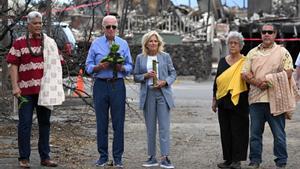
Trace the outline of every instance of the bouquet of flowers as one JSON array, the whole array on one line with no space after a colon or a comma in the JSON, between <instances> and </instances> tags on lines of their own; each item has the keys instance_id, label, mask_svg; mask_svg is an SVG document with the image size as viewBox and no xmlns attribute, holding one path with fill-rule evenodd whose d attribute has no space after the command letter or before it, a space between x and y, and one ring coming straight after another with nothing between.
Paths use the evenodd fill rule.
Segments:
<instances>
[{"instance_id":1,"label":"bouquet of flowers","mask_svg":"<svg viewBox=\"0 0 300 169\"><path fill-rule=\"evenodd\" d=\"M113 79L117 79L117 75L118 71L116 65L119 64L124 64L125 60L120 54L120 53L116 52L119 50L119 45L114 43L114 44L111 45L110 52L105 58L101 60L101 63L105 62L109 62L112 67L113 71Z\"/></svg>"}]
</instances>

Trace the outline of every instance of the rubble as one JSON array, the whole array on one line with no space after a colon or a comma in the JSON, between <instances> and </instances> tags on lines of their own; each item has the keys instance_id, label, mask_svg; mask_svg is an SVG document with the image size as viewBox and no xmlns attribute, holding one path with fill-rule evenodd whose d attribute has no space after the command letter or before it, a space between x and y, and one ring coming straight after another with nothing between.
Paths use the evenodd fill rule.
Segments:
<instances>
[{"instance_id":1,"label":"rubble","mask_svg":"<svg viewBox=\"0 0 300 169\"><path fill-rule=\"evenodd\" d=\"M124 11L124 8L128 5L127 15L123 16L126 20L125 24L119 24L119 28L126 39L135 45L140 43L140 36L150 30L156 30L160 33L166 35L164 38L167 44L174 44L174 38L169 38L172 36L181 38L176 40L176 44L192 43L206 43L210 44L212 48L212 53L207 56L212 56L212 60L217 62L220 57L224 57L227 53L226 48L225 39L229 30L236 30L242 32L246 39L246 44L242 54L246 54L252 47L257 44L257 41L251 41L252 38L259 38L258 26L263 23L267 22L271 22L279 26L280 30L279 35L280 38L298 38L298 20L295 16L299 16L299 11L300 3L295 0L287 0L283 1L275 0L268 0L264 1L258 0L248 0L248 11L244 8L223 6L220 0L198 0L198 6L193 8L183 5L176 6L169 0L163 0L159 1L153 0L133 0L129 1L113 0L109 1L109 4L99 2L94 11L96 15L92 17L92 10L95 6L89 4L85 4L83 0L74 1L74 6L70 6L63 20L70 24L77 41L80 51L76 54L84 54L88 48L93 39L101 34L102 27L101 22L103 16L108 12L116 14L120 19ZM299 51L298 49L293 49L296 45L284 41L285 44L295 58ZM82 4L87 7L81 9ZM79 61L80 65L84 61Z\"/></svg>"}]
</instances>

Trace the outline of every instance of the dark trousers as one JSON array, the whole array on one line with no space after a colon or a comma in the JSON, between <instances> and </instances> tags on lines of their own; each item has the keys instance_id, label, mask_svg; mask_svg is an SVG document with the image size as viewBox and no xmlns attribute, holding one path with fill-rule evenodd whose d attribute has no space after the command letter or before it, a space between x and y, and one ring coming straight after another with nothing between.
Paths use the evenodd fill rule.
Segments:
<instances>
[{"instance_id":1,"label":"dark trousers","mask_svg":"<svg viewBox=\"0 0 300 169\"><path fill-rule=\"evenodd\" d=\"M223 158L224 160L233 161L242 161L247 159L247 154L249 135L249 111L247 106L244 110L236 109L226 109L218 108L218 115L219 123L220 127L221 139L223 154Z\"/></svg>"},{"instance_id":2,"label":"dark trousers","mask_svg":"<svg viewBox=\"0 0 300 169\"><path fill-rule=\"evenodd\" d=\"M19 158L20 160L23 159L29 160L31 150L30 143L31 132L32 124L32 119L34 108L36 109L37 117L38 121L39 131L38 149L40 156L41 160L45 160L50 159L49 155L50 151L49 142L50 126L50 122L51 110L45 107L37 105L38 97L38 95L27 95L29 96L24 96L30 101L27 103L23 103L19 110L18 134Z\"/></svg>"},{"instance_id":3,"label":"dark trousers","mask_svg":"<svg viewBox=\"0 0 300 169\"><path fill-rule=\"evenodd\" d=\"M123 79L118 79L114 81L107 81L100 79L96 79L93 88L93 93L95 109L96 113L97 133L97 143L98 151L100 154L100 161L107 161L109 156L108 155L108 133L109 113L109 109L110 109L113 131L113 142L112 147L113 151L113 156L115 163L122 162L122 157L124 150L124 131L125 111L125 107L126 91L124 81Z\"/></svg>"}]
</instances>

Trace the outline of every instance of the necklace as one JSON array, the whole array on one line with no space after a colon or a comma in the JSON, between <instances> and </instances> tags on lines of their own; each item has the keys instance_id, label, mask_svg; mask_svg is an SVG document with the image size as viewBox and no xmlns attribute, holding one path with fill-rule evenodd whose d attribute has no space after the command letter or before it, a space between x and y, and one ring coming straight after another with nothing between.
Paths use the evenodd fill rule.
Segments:
<instances>
[{"instance_id":1,"label":"necklace","mask_svg":"<svg viewBox=\"0 0 300 169\"><path fill-rule=\"evenodd\" d=\"M43 44L44 38L43 34L41 34L41 48L39 53L35 53L32 51L29 37L29 32L27 32L26 35L26 42L27 48L28 48L31 55L32 56L34 57L43 56L44 42Z\"/></svg>"}]
</instances>

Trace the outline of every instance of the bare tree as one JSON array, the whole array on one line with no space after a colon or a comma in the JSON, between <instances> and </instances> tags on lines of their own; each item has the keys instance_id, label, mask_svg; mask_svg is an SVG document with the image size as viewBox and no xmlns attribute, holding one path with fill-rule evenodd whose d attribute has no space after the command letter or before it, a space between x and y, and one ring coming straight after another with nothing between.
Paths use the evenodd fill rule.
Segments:
<instances>
[{"instance_id":1,"label":"bare tree","mask_svg":"<svg viewBox=\"0 0 300 169\"><path fill-rule=\"evenodd\" d=\"M26 29L24 27L25 25L21 22L28 13L33 10L39 10L39 12L46 14L45 24L44 30L46 30L47 34L51 36L53 35L51 31L55 31L51 27L54 21L60 23L65 13L63 8L60 12L52 11L54 3L51 1L46 0L36 1L26 0L24 4L20 4L18 0L12 0L13 4L9 7L8 0L0 0L0 53L0 59L1 64L0 71L1 80L0 85L0 106L6 108L0 110L1 115L2 114L12 110L12 103L11 86L9 81L7 63L5 57L12 45L13 40L16 38L16 34L25 33ZM90 17L92 24L86 25L86 29L87 35L85 41L86 41L84 50L80 50L80 52L75 52L70 56L64 56L66 63L64 66L66 68L64 73L67 77L71 77L70 71L74 71L76 74L72 74L74 77L78 72L79 68L84 66L84 61L89 47L88 42L90 41L92 32L94 29L95 22L94 20L95 14L94 9L98 6L92 6L93 12L91 17ZM69 86L65 85L66 88L70 88L72 90L76 93L80 93L76 89ZM92 107L92 104L83 98L84 102ZM63 49L61 49L63 55L65 54ZM18 29L21 28L22 30Z\"/></svg>"},{"instance_id":2,"label":"bare tree","mask_svg":"<svg viewBox=\"0 0 300 169\"><path fill-rule=\"evenodd\" d=\"M17 3L13 4L11 8L8 5L8 0L0 0L1 3L0 8L0 43L1 75L1 83L0 104L4 104L7 110L0 110L0 114L11 110L12 106L12 98L9 79L8 77L7 64L4 58L12 45L13 40L16 38L16 33L20 35L20 32L25 32L26 31L24 23L21 22L28 13L33 10L37 10L40 12L45 14L44 29L49 36L54 36L53 23L59 23L65 20L70 21L70 17L67 13L71 10L75 10L78 14L78 9L82 12L86 12L84 16L85 20L79 24L84 28L79 31L83 33L80 43L70 55L66 53L64 48L61 49L65 62L63 66L64 70L64 77L72 84L76 84L76 78L71 78L78 76L89 76L85 74L78 74L79 70L84 69L86 56L91 42L94 37L99 35L101 28L101 23L104 11L103 10L107 2L99 3L98 1L88 0L86 8L77 8L77 5L69 6L72 4L64 4L64 9L60 8L58 11L53 5L58 5L51 2L53 1L43 0L37 1L31 0L27 0L21 5ZM85 97L82 97L83 102L88 106L93 107L91 103L92 96L85 92ZM85 91L78 91L74 85L70 86L68 84L64 84L65 88L67 88L78 94ZM123 14L126 14L122 17L123 23L123 27L128 8L128 3L126 9L123 9ZM130 2L128 1L124 1L125 4ZM11 1L20 2L17 0L13 0ZM78 6L82 6L82 4L78 4ZM59 38L55 37L55 41ZM88 85L92 85L89 81ZM24 30L19 30L20 28Z\"/></svg>"},{"instance_id":3,"label":"bare tree","mask_svg":"<svg viewBox=\"0 0 300 169\"><path fill-rule=\"evenodd\" d=\"M4 91L7 91L7 84L8 80L7 75L8 70L7 68L7 64L3 58L1 62L2 67L1 76L2 78L1 83L2 85L0 95L3 95ZM1 15L3 16L2 23L2 25L7 25L8 23L7 17L8 5L8 1L6 0L0 0L1 4L3 4L2 8L1 6L1 11L3 11ZM5 51L4 49L5 45L3 44L8 44L9 38L8 40L8 36L4 36L0 47L1 47L0 53L1 52L0 56L1 58Z\"/></svg>"},{"instance_id":4,"label":"bare tree","mask_svg":"<svg viewBox=\"0 0 300 169\"><path fill-rule=\"evenodd\" d=\"M27 14L31 0L27 0L23 6L21 7L18 1L9 1L12 2L11 6L9 6L8 0L0 0L0 14L1 12L0 19L0 55L1 63L0 72L1 76L0 103L2 108L1 111L6 111L12 107L12 96L10 93L10 85L8 77L8 68L7 63L5 60L5 56L7 53L12 44L12 28L21 20L23 16Z\"/></svg>"}]
</instances>

